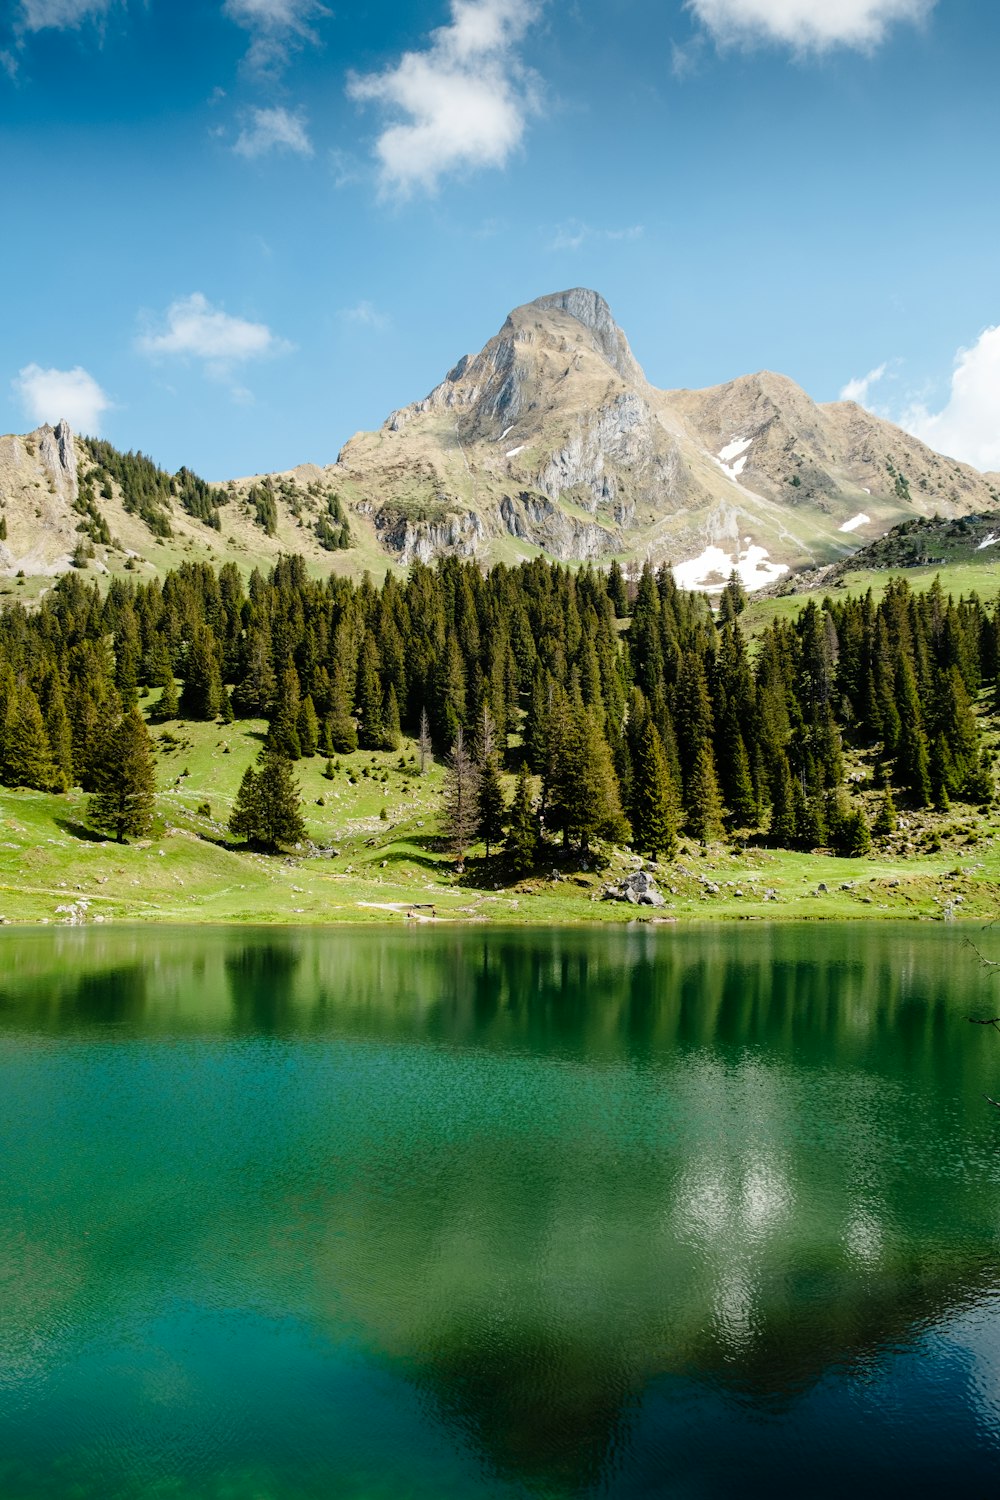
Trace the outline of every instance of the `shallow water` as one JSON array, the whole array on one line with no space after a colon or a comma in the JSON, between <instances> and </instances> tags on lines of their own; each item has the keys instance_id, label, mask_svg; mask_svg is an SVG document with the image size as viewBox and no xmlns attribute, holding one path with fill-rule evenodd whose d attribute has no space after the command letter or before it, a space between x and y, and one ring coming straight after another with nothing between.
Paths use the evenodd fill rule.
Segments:
<instances>
[{"instance_id":1,"label":"shallow water","mask_svg":"<svg viewBox=\"0 0 1000 1500\"><path fill-rule=\"evenodd\" d=\"M951 928L877 925L629 931L435 929L7 932L0 934L0 1497L200 1497L707 1496L776 1493L993 1493L1000 1459L1000 1115L981 1096L1000 1093L1000 1035L965 1018L1000 1013L1000 987Z\"/></svg>"}]
</instances>

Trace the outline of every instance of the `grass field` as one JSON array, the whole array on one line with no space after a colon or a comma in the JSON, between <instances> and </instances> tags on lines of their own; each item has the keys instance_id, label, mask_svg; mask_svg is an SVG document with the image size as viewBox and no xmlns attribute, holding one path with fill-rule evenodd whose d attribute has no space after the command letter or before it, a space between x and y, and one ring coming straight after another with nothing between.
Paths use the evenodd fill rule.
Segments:
<instances>
[{"instance_id":1,"label":"grass field","mask_svg":"<svg viewBox=\"0 0 1000 1500\"><path fill-rule=\"evenodd\" d=\"M541 923L584 921L885 918L890 917L991 919L1000 915L1000 820L956 809L943 817L904 818L892 845L867 858L845 859L829 854L682 844L677 861L654 872L668 905L658 910L599 900L603 886L639 865L626 851L599 851L586 869L553 848L532 877L511 882L501 863L472 858L463 877L438 839L443 770L435 763L421 776L413 743L394 753L361 752L336 758L328 780L322 755L297 762L310 844L283 856L263 856L231 845L226 827L240 776L259 749L265 725L247 720L236 724L175 724L153 727L159 776L158 815L153 837L119 846L86 827L86 795L0 790L0 916L8 922L146 921L281 923L404 921L411 907L433 907L436 918Z\"/></svg>"}]
</instances>

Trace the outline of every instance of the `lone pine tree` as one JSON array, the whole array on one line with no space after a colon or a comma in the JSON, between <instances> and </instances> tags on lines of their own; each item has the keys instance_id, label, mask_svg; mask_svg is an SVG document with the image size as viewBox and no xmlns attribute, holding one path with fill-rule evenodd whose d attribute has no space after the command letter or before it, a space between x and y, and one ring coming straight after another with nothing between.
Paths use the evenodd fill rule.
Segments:
<instances>
[{"instance_id":1,"label":"lone pine tree","mask_svg":"<svg viewBox=\"0 0 1000 1500\"><path fill-rule=\"evenodd\" d=\"M305 838L306 830L302 815L302 798L288 758L265 746L258 758L256 767L248 766L240 783L229 824L229 832L266 852L277 852L282 845L295 845Z\"/></svg>"}]
</instances>

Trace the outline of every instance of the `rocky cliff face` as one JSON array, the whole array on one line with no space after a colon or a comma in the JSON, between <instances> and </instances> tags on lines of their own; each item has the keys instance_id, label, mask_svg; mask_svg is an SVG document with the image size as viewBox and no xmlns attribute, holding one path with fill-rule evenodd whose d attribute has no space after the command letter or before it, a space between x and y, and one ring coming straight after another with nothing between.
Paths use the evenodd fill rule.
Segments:
<instances>
[{"instance_id":1,"label":"rocky cliff face","mask_svg":"<svg viewBox=\"0 0 1000 1500\"><path fill-rule=\"evenodd\" d=\"M679 564L687 583L720 586L734 565L752 587L790 567L836 560L907 514L966 513L1000 504L1000 494L988 476L934 454L913 438L850 403L819 406L786 377L761 372L706 391L662 391L650 386L604 300L593 291L577 288L543 297L514 311L480 353L463 357L426 399L391 414L379 433L360 434L345 445L332 472L347 494L363 503L376 496L383 516L407 516L406 527L382 524L381 541L400 559L441 549L506 556L504 536L568 561L628 553ZM434 519L412 520L414 507L434 510Z\"/></svg>"}]
</instances>

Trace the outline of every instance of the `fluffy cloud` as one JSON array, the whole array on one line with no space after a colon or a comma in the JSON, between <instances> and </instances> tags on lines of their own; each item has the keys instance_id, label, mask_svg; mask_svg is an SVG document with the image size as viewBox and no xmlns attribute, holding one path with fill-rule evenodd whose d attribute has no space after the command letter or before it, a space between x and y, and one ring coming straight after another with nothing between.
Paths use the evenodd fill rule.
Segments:
<instances>
[{"instance_id":1,"label":"fluffy cloud","mask_svg":"<svg viewBox=\"0 0 1000 1500\"><path fill-rule=\"evenodd\" d=\"M687 7L720 45L769 43L789 46L797 52L822 52L840 45L868 51L881 43L894 22L921 22L930 12L937 0L687 0Z\"/></svg>"},{"instance_id":2,"label":"fluffy cloud","mask_svg":"<svg viewBox=\"0 0 1000 1500\"><path fill-rule=\"evenodd\" d=\"M45 369L34 363L21 369L13 384L30 421L37 425L47 422L53 425L62 419L66 419L74 430L91 435L99 434L103 413L112 407L112 403L97 381L84 368L77 366L70 370Z\"/></svg>"},{"instance_id":3,"label":"fluffy cloud","mask_svg":"<svg viewBox=\"0 0 1000 1500\"><path fill-rule=\"evenodd\" d=\"M840 392L839 397L840 401L853 401L863 405L867 404L870 388L875 384L882 380L888 367L887 362L883 362L863 376L851 379L844 386Z\"/></svg>"},{"instance_id":4,"label":"fluffy cloud","mask_svg":"<svg viewBox=\"0 0 1000 1500\"><path fill-rule=\"evenodd\" d=\"M532 79L517 57L517 45L537 14L536 0L451 0L451 23L432 32L426 50L405 53L396 64L379 73L351 78L347 92L356 101L381 106L390 118L378 137L375 148L382 190L406 196L418 189L433 191L443 174L462 168L502 167L522 140L529 113L536 107Z\"/></svg>"},{"instance_id":5,"label":"fluffy cloud","mask_svg":"<svg viewBox=\"0 0 1000 1500\"><path fill-rule=\"evenodd\" d=\"M168 308L160 331L148 331L139 336L137 346L141 352L156 358L171 356L193 358L202 362L206 372L214 378L229 380L234 367L255 359L286 352L290 346L274 335L267 325L234 317L211 305L203 294L197 292L185 298L177 299Z\"/></svg>"},{"instance_id":6,"label":"fluffy cloud","mask_svg":"<svg viewBox=\"0 0 1000 1500\"><path fill-rule=\"evenodd\" d=\"M254 70L273 73L284 67L293 51L306 44L314 44L319 40L313 23L329 14L328 9L317 0L225 0L223 11L226 16L252 35L247 60Z\"/></svg>"},{"instance_id":7,"label":"fluffy cloud","mask_svg":"<svg viewBox=\"0 0 1000 1500\"><path fill-rule=\"evenodd\" d=\"M237 139L233 148L236 153L250 159L255 159L274 150L285 150L305 156L313 155L313 148L306 129L304 116L300 113L294 114L282 107L257 108L252 111L250 124L243 129Z\"/></svg>"},{"instance_id":8,"label":"fluffy cloud","mask_svg":"<svg viewBox=\"0 0 1000 1500\"><path fill-rule=\"evenodd\" d=\"M26 31L34 32L46 29L58 29L77 28L87 20L104 16L111 8L113 0L21 0L19 11L20 26Z\"/></svg>"},{"instance_id":9,"label":"fluffy cloud","mask_svg":"<svg viewBox=\"0 0 1000 1500\"><path fill-rule=\"evenodd\" d=\"M902 426L935 449L983 470L1000 470L1000 326L986 328L972 348L961 349L956 357L949 398L941 410L935 413L922 403L915 403L906 410L900 420Z\"/></svg>"}]
</instances>

